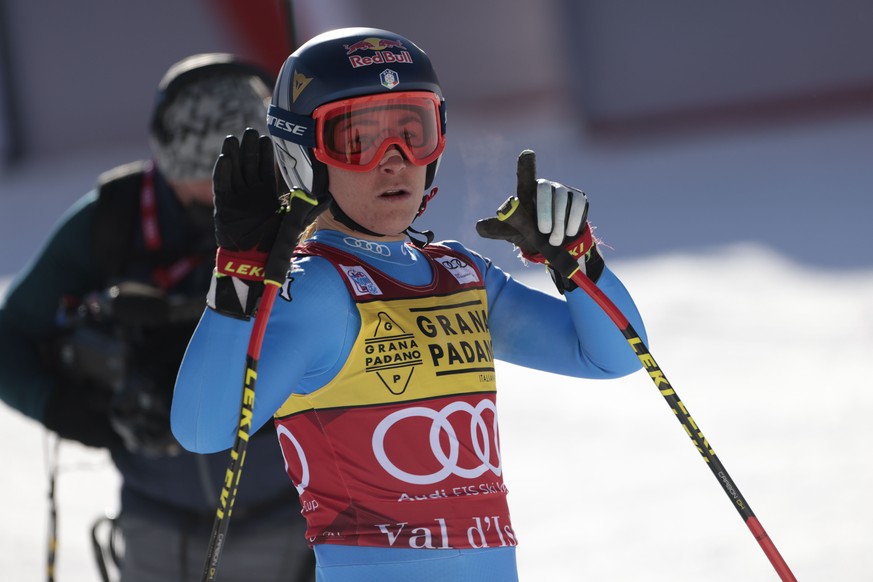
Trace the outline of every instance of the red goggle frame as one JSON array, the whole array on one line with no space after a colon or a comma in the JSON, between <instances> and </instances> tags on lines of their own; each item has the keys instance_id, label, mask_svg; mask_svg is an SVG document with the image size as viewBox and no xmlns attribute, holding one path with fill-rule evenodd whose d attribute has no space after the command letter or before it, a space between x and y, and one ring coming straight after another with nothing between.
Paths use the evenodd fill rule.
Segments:
<instances>
[{"instance_id":1,"label":"red goggle frame","mask_svg":"<svg viewBox=\"0 0 873 582\"><path fill-rule=\"evenodd\" d=\"M412 164L422 166L432 163L441 155L445 147L445 138L441 112L441 101L438 96L430 92L408 91L350 98L329 103L316 108L313 114L316 125L316 138L315 157L323 163L348 170L364 172L374 169L392 145L396 145Z\"/></svg>"}]
</instances>

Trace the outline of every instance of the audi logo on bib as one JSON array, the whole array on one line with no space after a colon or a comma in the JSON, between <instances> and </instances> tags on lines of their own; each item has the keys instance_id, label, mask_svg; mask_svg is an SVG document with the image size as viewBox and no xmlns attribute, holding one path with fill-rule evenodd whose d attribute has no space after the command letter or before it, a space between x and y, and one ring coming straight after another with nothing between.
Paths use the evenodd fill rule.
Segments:
<instances>
[{"instance_id":1,"label":"audi logo on bib","mask_svg":"<svg viewBox=\"0 0 873 582\"><path fill-rule=\"evenodd\" d=\"M345 237L343 240L344 244L354 248L363 250L373 254L387 257L392 255L389 247L385 245L372 241L351 237Z\"/></svg>"},{"instance_id":2,"label":"audi logo on bib","mask_svg":"<svg viewBox=\"0 0 873 582\"><path fill-rule=\"evenodd\" d=\"M489 470L497 476L502 474L498 438L496 406L491 400L483 399L475 407L463 401L454 402L439 410L422 407L413 407L399 410L389 415L380 422L373 434L372 445L376 457L382 468L395 478L410 484L427 485L438 483L453 475L468 479L477 478ZM433 464L434 471L427 473L407 471L402 460L392 458L391 450L410 450L408 438L421 438L427 442L418 443L411 448L417 451L430 451L432 458L423 459L425 465ZM466 467L460 462L462 450L472 451L480 464ZM407 426L406 430L396 429L403 421L429 424L425 431L416 426ZM392 439L398 441L393 449L390 445ZM459 417L452 425L452 415ZM420 456L415 464L422 464Z\"/></svg>"},{"instance_id":3,"label":"audi logo on bib","mask_svg":"<svg viewBox=\"0 0 873 582\"><path fill-rule=\"evenodd\" d=\"M309 484L310 473L308 461L302 447L297 439L286 426L277 425L277 436L281 447L283 437L289 441L295 450L301 467L300 474L300 483L294 483L298 495L302 495ZM287 457L284 453L284 446L283 448L283 454L286 474L288 472L289 466Z\"/></svg>"},{"instance_id":4,"label":"audi logo on bib","mask_svg":"<svg viewBox=\"0 0 873 582\"><path fill-rule=\"evenodd\" d=\"M288 473L298 491L310 541L376 546L462 548L515 545L503 480L494 393L469 392L378 406L338 407L306 411L277 420L278 437Z\"/></svg>"}]
</instances>

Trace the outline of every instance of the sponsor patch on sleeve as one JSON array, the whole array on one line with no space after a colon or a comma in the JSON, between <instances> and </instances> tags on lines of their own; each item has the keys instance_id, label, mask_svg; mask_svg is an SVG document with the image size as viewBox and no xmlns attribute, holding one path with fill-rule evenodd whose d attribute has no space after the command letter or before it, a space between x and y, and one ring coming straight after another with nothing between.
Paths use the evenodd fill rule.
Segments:
<instances>
[{"instance_id":1,"label":"sponsor patch on sleeve","mask_svg":"<svg viewBox=\"0 0 873 582\"><path fill-rule=\"evenodd\" d=\"M383 293L375 282L366 271L366 270L359 266L351 266L339 265L339 266L352 284L352 288L357 296L370 295L382 295Z\"/></svg>"},{"instance_id":2,"label":"sponsor patch on sleeve","mask_svg":"<svg viewBox=\"0 0 873 582\"><path fill-rule=\"evenodd\" d=\"M479 277L475 268L468 263L456 257L450 256L439 256L434 259L447 269L455 278L460 284L471 283L479 282Z\"/></svg>"}]
</instances>

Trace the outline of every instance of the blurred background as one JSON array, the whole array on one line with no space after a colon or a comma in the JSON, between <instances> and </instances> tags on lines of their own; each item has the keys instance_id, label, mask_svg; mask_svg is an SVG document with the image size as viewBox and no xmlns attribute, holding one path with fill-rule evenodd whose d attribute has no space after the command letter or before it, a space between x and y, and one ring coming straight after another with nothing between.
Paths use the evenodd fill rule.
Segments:
<instances>
[{"instance_id":1,"label":"blurred background","mask_svg":"<svg viewBox=\"0 0 873 582\"><path fill-rule=\"evenodd\" d=\"M593 221L618 257L638 257L677 249L711 247L735 241L756 241L803 262L828 267L860 267L872 264L868 220L873 177L873 4L867 0L740 0L733 2L557 0L508 4L497 0L400 3L386 0L295 0L291 12L287 0L153 0L149 2L0 0L0 237L16 245L0 244L0 272L17 271L65 206L92 186L98 173L118 163L147 156L146 124L158 81L170 64L194 52L227 51L241 54L276 72L294 44L338 26L363 25L391 29L412 39L429 53L441 78L449 110L449 145L437 183L442 191L419 225L434 228L440 238L460 239L503 262L511 258L506 246L477 238L472 226L514 191L515 157L523 147L537 150L541 175L586 189L591 199ZM31 204L40 200L40 212L32 216Z\"/></svg>"},{"instance_id":2,"label":"blurred background","mask_svg":"<svg viewBox=\"0 0 873 582\"><path fill-rule=\"evenodd\" d=\"M276 72L294 44L337 26L374 26L399 32L427 50L438 71L448 103L448 144L436 182L441 191L417 225L467 244L545 289L552 289L541 270L524 269L507 244L478 238L473 227L515 191L516 156L524 147L536 150L540 175L585 189L607 261L629 286L645 318L654 353L801 580L869 580L873 565L870 441L873 437L869 358L873 343L873 33L873 3L868 0L736 0L732 2L605 0L478 1L296 0L290 13L286 0L77 0L0 0L0 290L36 251L57 217L110 167L147 156L147 122L158 82L169 65L194 52L234 51ZM606 384L581 383L506 366L503 373L501 425L516 524L526 534L519 558L525 580L776 580L773 572L644 373ZM12 515L0 528L0 579L37 580L43 560L44 484L38 425L0 406L0 441L9 442L14 479L3 479L0 497L13 501ZM85 452L72 448L61 494L65 580L93 580L93 565L83 534L100 506L112 506L116 487L107 460L77 471Z\"/></svg>"}]
</instances>

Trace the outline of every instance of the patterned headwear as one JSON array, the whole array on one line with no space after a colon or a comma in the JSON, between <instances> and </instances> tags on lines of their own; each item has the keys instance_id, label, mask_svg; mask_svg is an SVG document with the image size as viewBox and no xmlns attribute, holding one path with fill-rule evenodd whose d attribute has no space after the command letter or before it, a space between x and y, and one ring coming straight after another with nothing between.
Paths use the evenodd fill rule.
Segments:
<instances>
[{"instance_id":1,"label":"patterned headwear","mask_svg":"<svg viewBox=\"0 0 873 582\"><path fill-rule=\"evenodd\" d=\"M151 124L150 142L158 168L166 178L176 181L209 179L225 138L229 133L239 137L246 128L251 127L266 134L266 115L272 87L270 76L251 65L237 61L231 55L221 54L208 54L189 57L170 68L161 84Z\"/></svg>"}]
</instances>

